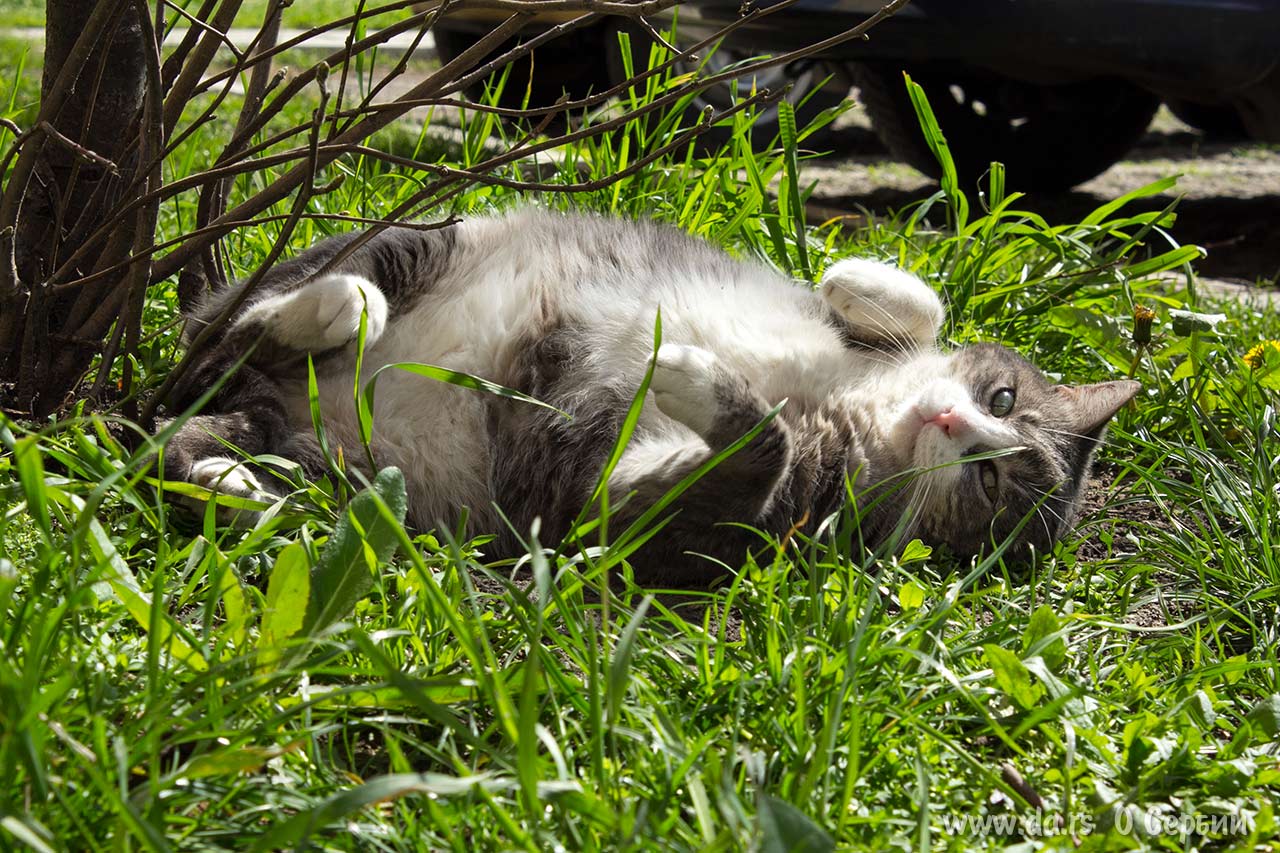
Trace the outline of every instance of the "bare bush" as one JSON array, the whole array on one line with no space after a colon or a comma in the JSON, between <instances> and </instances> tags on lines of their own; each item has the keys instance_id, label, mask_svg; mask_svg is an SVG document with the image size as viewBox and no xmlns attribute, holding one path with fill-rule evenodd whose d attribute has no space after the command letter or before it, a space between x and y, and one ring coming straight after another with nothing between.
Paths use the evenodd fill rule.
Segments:
<instances>
[{"instance_id":1,"label":"bare bush","mask_svg":"<svg viewBox=\"0 0 1280 853\"><path fill-rule=\"evenodd\" d=\"M569 184L514 180L502 168L594 135L605 134L646 113L666 109L692 93L775 65L822 53L841 41L856 38L907 2L894 0L858 27L806 48L717 74L693 74L658 98L579 128L568 118L594 108L677 62L688 62L715 39L675 50L665 63L587 98L522 109L469 105L521 130L508 148L467 169L407 161L366 142L418 106L461 106L461 92L549 41L613 16L662 41L650 18L674 6L677 0L447 0L423 10L421 0L401 0L355 13L283 43L278 40L285 0L272 0L253 41L242 50L227 35L243 0L203 0L181 5L163 0L48 0L45 56L39 113L3 156L5 182L0 198L0 400L6 409L44 417L79 396L100 397L120 362L119 393L135 415L133 359L141 340L143 308L149 287L181 274L186 285L225 280L222 243L234 230L281 222L262 270L279 258L299 222L314 214L311 201L335 189L336 181L316 182L326 167L343 157L361 155L422 169L434 177L404 201L363 226L432 219L441 227L448 201L471 185L487 182L564 194L597 189L688 143L722 117L780 96L764 90L700 121L609 178ZM356 62L398 34L412 33L416 47L440 16L478 8L504 16L487 35L394 98L379 99L391 81L404 74L409 52L352 96ZM222 113L239 87L244 96L234 126L208 164L178 178L165 165L183 143ZM330 30L348 34L342 49L289 75L273 71L273 59L298 44ZM195 196L196 219L162 242L156 225L162 204ZM141 414L145 420L183 373L191 355L216 331L216 324L204 329ZM232 204L233 178L270 169L272 179ZM362 22L373 15L412 9L406 18L365 35ZM303 96L315 105L308 123L288 120L284 107ZM792 4L787 0L765 10L748 10L729 30ZM552 11L564 22L543 28L529 26ZM255 274L238 293L241 301L253 293ZM521 33L517 47L493 53ZM97 362L91 386L83 381ZM284 202L289 212L268 214Z\"/></svg>"}]
</instances>

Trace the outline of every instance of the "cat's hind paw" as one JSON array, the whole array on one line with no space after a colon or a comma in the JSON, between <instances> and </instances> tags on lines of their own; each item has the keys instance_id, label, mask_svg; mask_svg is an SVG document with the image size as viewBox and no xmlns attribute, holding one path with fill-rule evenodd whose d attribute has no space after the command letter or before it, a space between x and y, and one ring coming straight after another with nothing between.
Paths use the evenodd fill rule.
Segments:
<instances>
[{"instance_id":1,"label":"cat's hind paw","mask_svg":"<svg viewBox=\"0 0 1280 853\"><path fill-rule=\"evenodd\" d=\"M937 294L918 278L895 266L865 259L852 258L835 263L823 277L823 297L832 308L845 319L856 334L871 341L885 341L905 347L909 344L933 345L944 318L943 304Z\"/></svg>"},{"instance_id":2,"label":"cat's hind paw","mask_svg":"<svg viewBox=\"0 0 1280 853\"><path fill-rule=\"evenodd\" d=\"M685 425L700 435L706 436L713 427L718 408L717 389L718 360L714 354L700 347L664 343L659 349L650 387L658 407L664 414Z\"/></svg>"},{"instance_id":3,"label":"cat's hind paw","mask_svg":"<svg viewBox=\"0 0 1280 853\"><path fill-rule=\"evenodd\" d=\"M380 338L388 320L388 307L385 297L376 285L362 277L348 274L331 274L310 282L295 290L263 300L246 311L240 322L261 322L274 340L293 349L305 352L318 352L341 347L357 340L362 314L367 313L365 346L371 346Z\"/></svg>"}]
</instances>

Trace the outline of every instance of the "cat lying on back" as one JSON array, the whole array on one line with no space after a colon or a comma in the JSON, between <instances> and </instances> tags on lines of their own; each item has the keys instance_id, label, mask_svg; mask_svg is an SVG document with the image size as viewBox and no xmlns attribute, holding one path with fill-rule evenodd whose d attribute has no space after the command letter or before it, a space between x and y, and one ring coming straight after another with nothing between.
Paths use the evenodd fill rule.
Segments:
<instances>
[{"instance_id":1,"label":"cat lying on back","mask_svg":"<svg viewBox=\"0 0 1280 853\"><path fill-rule=\"evenodd\" d=\"M270 453L295 460L313 477L325 472L307 401L306 353L313 353L329 445L343 447L349 465L362 458L353 397L354 349L362 310L368 310L363 377L384 364L413 360L464 371L524 392L573 416L392 370L378 378L372 448L378 466L397 465L406 476L412 525L453 527L465 506L472 531L501 534L488 551L514 557L523 551L494 508L495 504L522 535L541 517L543 542L558 542L589 498L651 357L655 313L661 308L663 342L638 428L610 479L611 531L619 532L695 468L748 431L785 397L785 408L753 441L713 470L672 505L679 515L632 558L640 582L706 583L763 541L739 523L779 536L807 517L811 526L843 505L848 479L865 507L875 494L885 497L862 522L863 541L873 545L896 530L969 553L1005 539L1027 518L1016 545L1043 550L1070 528L1093 452L1109 419L1139 388L1129 380L1074 387L1054 385L1009 348L983 344L940 355L935 346L944 308L933 290L900 269L864 260L845 260L830 267L817 294L758 264L742 262L675 229L647 223L529 210L432 231L389 228L322 277L314 274L355 235L333 237L274 269L193 371L175 402L187 406L260 339L254 353L203 414L188 420L167 448L167 474L225 492L262 497L274 481L238 463L220 438L250 454ZM235 292L217 293L194 312L188 335L218 313ZM1015 447L1024 449L997 459L961 462L968 455Z\"/></svg>"}]
</instances>

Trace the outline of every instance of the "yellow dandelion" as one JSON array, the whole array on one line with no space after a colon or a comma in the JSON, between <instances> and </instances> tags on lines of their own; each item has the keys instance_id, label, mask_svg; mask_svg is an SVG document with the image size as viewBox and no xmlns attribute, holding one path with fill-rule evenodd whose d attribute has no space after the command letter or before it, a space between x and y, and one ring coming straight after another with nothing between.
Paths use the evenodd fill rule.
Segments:
<instances>
[{"instance_id":1,"label":"yellow dandelion","mask_svg":"<svg viewBox=\"0 0 1280 853\"><path fill-rule=\"evenodd\" d=\"M1256 370L1261 369L1265 362L1265 353L1268 348L1274 349L1275 351L1280 352L1280 340L1266 340L1252 347L1243 357L1244 363L1251 369Z\"/></svg>"}]
</instances>

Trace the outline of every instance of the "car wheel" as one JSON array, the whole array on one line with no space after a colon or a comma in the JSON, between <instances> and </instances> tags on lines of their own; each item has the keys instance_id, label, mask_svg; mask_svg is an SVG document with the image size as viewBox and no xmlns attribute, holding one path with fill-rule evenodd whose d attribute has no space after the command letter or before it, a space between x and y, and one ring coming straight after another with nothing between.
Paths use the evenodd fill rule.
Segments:
<instances>
[{"instance_id":1,"label":"car wheel","mask_svg":"<svg viewBox=\"0 0 1280 853\"><path fill-rule=\"evenodd\" d=\"M602 52L603 27L597 26L572 31L540 47L513 63L505 85L496 102L498 106L513 109L522 108L528 91L528 107L533 108L553 105L566 91L571 99L576 100L607 87L609 82L609 69ZM483 35L437 25L433 32L438 57L442 64L450 61L477 42ZM465 93L472 100L479 101L485 95L485 82L480 82L468 87ZM517 40L510 40L490 53L483 61L491 61L517 45ZM490 79L499 78L502 72L500 68Z\"/></svg>"},{"instance_id":2,"label":"car wheel","mask_svg":"<svg viewBox=\"0 0 1280 853\"><path fill-rule=\"evenodd\" d=\"M907 69L913 80L922 86L946 139L962 183L971 187L996 159L1005 165L1011 188L1050 191L1065 190L1093 177L1119 160L1143 135L1160 102L1154 96L1122 80L1106 79L1057 85L1038 85L970 69L922 69ZM876 133L895 156L936 180L942 171L926 144L898 65L861 63L853 68L853 77Z\"/></svg>"},{"instance_id":3,"label":"car wheel","mask_svg":"<svg viewBox=\"0 0 1280 853\"><path fill-rule=\"evenodd\" d=\"M754 90L789 88L782 97L796 109L797 128L801 130L824 110L837 106L847 99L852 84L845 68L816 60L805 60L765 69L755 74L705 89L694 98L692 108L699 112L709 106L718 112L730 107ZM705 63L678 63L672 73L681 74L701 71L704 76L721 73L759 56L756 52L722 44L707 56ZM779 132L778 101L757 109L751 138L758 147L768 144ZM638 70L646 67L651 42L648 36L626 22L616 25L630 34L633 68ZM714 128L698 136L698 144L702 149L717 148L732 137L732 127L727 125ZM608 40L611 81L615 84L623 82L625 76L615 30ZM807 147L825 144L832 129L829 124L805 139Z\"/></svg>"},{"instance_id":4,"label":"car wheel","mask_svg":"<svg viewBox=\"0 0 1280 853\"><path fill-rule=\"evenodd\" d=\"M1209 138L1222 141L1243 140L1249 138L1246 128L1238 110L1229 105L1208 104L1174 99L1165 102L1176 117L1188 125L1203 132Z\"/></svg>"}]
</instances>

